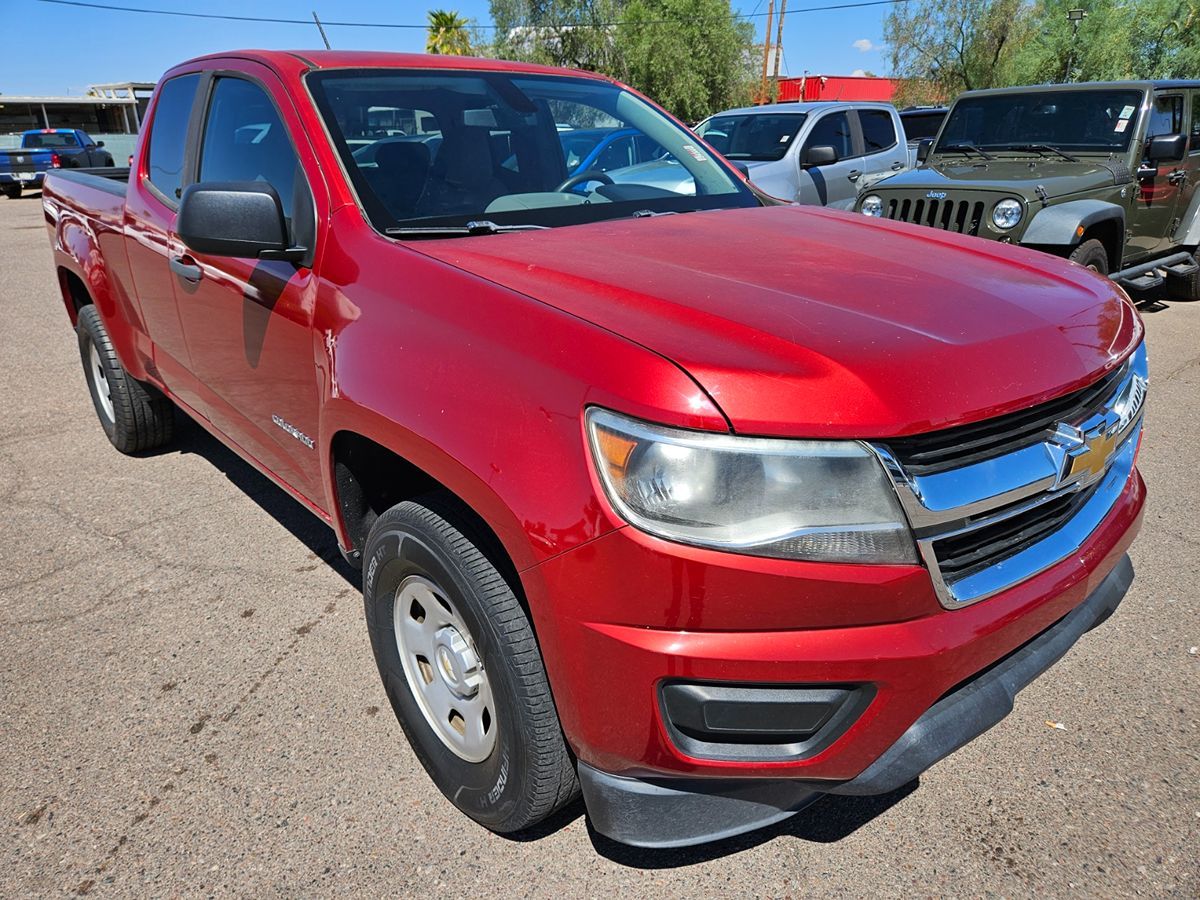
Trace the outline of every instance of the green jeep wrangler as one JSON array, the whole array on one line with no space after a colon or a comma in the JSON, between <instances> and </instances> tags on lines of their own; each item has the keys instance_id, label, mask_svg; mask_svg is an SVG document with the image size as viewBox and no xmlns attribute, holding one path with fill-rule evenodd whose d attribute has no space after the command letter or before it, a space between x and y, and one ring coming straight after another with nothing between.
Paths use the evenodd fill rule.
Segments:
<instances>
[{"instance_id":1,"label":"green jeep wrangler","mask_svg":"<svg viewBox=\"0 0 1200 900\"><path fill-rule=\"evenodd\" d=\"M1032 248L1071 259L1138 291L1167 283L1173 297L1200 300L1200 269L1195 258L1200 234L1200 81L1158 81L1036 86L966 92L956 99L936 139L924 141L918 151L919 167L870 186L857 200L855 209L867 215L920 224Z\"/></svg>"}]
</instances>

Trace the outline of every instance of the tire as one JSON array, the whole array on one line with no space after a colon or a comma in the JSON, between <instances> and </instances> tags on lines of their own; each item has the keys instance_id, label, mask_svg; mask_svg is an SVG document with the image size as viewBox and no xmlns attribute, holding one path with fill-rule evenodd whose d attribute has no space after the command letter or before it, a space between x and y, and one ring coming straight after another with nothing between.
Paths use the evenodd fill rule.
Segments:
<instances>
[{"instance_id":1,"label":"tire","mask_svg":"<svg viewBox=\"0 0 1200 900\"><path fill-rule=\"evenodd\" d=\"M1099 240L1090 239L1083 242L1073 250L1069 257L1070 260L1095 271L1099 274L1107 276L1109 271L1108 254L1104 246Z\"/></svg>"},{"instance_id":2,"label":"tire","mask_svg":"<svg viewBox=\"0 0 1200 900\"><path fill-rule=\"evenodd\" d=\"M16 200L20 198L22 190L20 185L12 184L3 186L3 194L12 200Z\"/></svg>"},{"instance_id":3,"label":"tire","mask_svg":"<svg viewBox=\"0 0 1200 900\"><path fill-rule=\"evenodd\" d=\"M578 796L579 786L554 705L542 659L529 620L511 585L491 560L493 544L460 501L447 494L437 493L393 506L374 522L365 547L364 604L373 653L391 706L421 764L444 795L472 820L499 833L519 831L543 820Z\"/></svg>"},{"instance_id":4,"label":"tire","mask_svg":"<svg viewBox=\"0 0 1200 900\"><path fill-rule=\"evenodd\" d=\"M172 439L174 432L174 406L168 399L134 379L125 371L118 359L104 325L94 305L83 306L78 315L77 332L80 352L88 387L100 423L113 446L122 453L131 454L163 446Z\"/></svg>"},{"instance_id":5,"label":"tire","mask_svg":"<svg viewBox=\"0 0 1200 900\"><path fill-rule=\"evenodd\" d=\"M1169 277L1167 281L1169 296L1173 299L1181 301L1200 301L1200 270L1186 277Z\"/></svg>"}]
</instances>

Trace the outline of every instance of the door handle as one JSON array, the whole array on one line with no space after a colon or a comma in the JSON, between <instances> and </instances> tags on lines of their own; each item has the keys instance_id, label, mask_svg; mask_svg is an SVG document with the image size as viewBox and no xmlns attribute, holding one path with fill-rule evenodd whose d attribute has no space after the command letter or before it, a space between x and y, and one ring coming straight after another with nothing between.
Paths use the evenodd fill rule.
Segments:
<instances>
[{"instance_id":1,"label":"door handle","mask_svg":"<svg viewBox=\"0 0 1200 900\"><path fill-rule=\"evenodd\" d=\"M198 283L202 276L202 269L188 256L174 256L170 258L169 265L172 272L183 280L193 284Z\"/></svg>"},{"instance_id":2,"label":"door handle","mask_svg":"<svg viewBox=\"0 0 1200 900\"><path fill-rule=\"evenodd\" d=\"M891 169L894 171L898 171L904 168L904 163L898 161L892 162Z\"/></svg>"},{"instance_id":3,"label":"door handle","mask_svg":"<svg viewBox=\"0 0 1200 900\"><path fill-rule=\"evenodd\" d=\"M1187 177L1186 171L1182 170L1176 170L1167 176L1168 183L1173 184L1179 184L1185 181Z\"/></svg>"},{"instance_id":4,"label":"door handle","mask_svg":"<svg viewBox=\"0 0 1200 900\"><path fill-rule=\"evenodd\" d=\"M863 173L859 170L852 170L847 174L847 178L851 181L856 181Z\"/></svg>"}]
</instances>

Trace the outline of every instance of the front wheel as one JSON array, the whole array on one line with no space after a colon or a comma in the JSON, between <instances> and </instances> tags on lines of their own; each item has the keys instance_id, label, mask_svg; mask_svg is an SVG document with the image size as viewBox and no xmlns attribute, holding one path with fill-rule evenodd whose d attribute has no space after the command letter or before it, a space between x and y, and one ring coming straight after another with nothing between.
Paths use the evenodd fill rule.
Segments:
<instances>
[{"instance_id":1,"label":"front wheel","mask_svg":"<svg viewBox=\"0 0 1200 900\"><path fill-rule=\"evenodd\" d=\"M439 493L398 504L379 517L371 529L364 552L364 603L373 652L389 701L416 755L439 789L462 811L478 823L496 832L514 832L535 824L571 801L579 790L530 621L512 587L494 563L493 542L474 524L472 515L453 496Z\"/></svg>"},{"instance_id":2,"label":"front wheel","mask_svg":"<svg viewBox=\"0 0 1200 900\"><path fill-rule=\"evenodd\" d=\"M1109 269L1107 250L1099 240L1091 239L1082 243L1071 252L1069 259L1102 275L1108 275Z\"/></svg>"}]
</instances>

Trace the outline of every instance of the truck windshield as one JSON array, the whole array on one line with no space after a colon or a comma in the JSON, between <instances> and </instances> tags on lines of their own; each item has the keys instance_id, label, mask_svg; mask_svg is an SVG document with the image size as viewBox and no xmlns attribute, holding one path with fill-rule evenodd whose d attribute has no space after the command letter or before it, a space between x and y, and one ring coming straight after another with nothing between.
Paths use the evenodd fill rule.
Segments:
<instances>
[{"instance_id":1,"label":"truck windshield","mask_svg":"<svg viewBox=\"0 0 1200 900\"><path fill-rule=\"evenodd\" d=\"M1031 91L1027 93L1002 94L964 97L955 103L942 130L935 153L952 147L973 146L989 151L1018 150L1034 145L1078 152L1124 153L1136 129L1136 117L1144 99L1139 90L1091 90Z\"/></svg>"},{"instance_id":2,"label":"truck windshield","mask_svg":"<svg viewBox=\"0 0 1200 900\"><path fill-rule=\"evenodd\" d=\"M311 73L308 85L367 215L378 229L403 237L493 234L509 225L571 225L633 215L753 206L758 203L753 193L692 134L625 89L599 79L492 72L360 69ZM577 145L568 138L577 131L583 140Z\"/></svg>"},{"instance_id":3,"label":"truck windshield","mask_svg":"<svg viewBox=\"0 0 1200 900\"><path fill-rule=\"evenodd\" d=\"M782 159L808 116L804 113L717 115L697 127L697 132L712 147L730 159L758 161L772 161Z\"/></svg>"}]
</instances>

